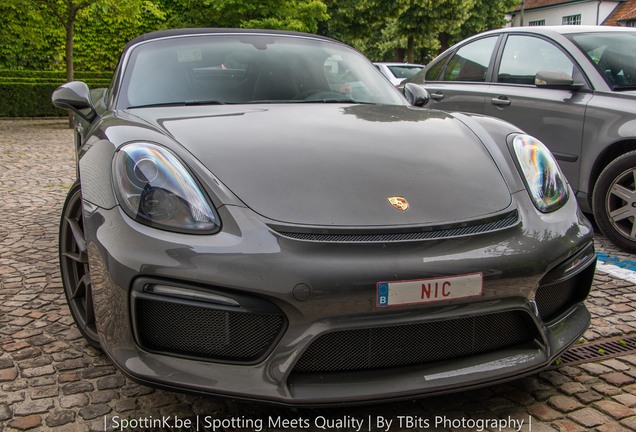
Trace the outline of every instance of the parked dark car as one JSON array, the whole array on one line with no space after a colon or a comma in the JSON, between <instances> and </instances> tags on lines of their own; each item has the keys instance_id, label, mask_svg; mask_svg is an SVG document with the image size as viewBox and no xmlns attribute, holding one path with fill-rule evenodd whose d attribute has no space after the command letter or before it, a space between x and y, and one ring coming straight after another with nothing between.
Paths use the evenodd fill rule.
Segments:
<instances>
[{"instance_id":1,"label":"parked dark car","mask_svg":"<svg viewBox=\"0 0 636 432\"><path fill-rule=\"evenodd\" d=\"M505 122L493 118L428 110L413 106L361 54L343 44L315 35L264 30L190 29L146 34L127 44L109 89L91 91L81 82L66 83L53 93L53 104L75 112L78 178L65 201L60 229L60 264L63 283L72 315L88 342L104 351L123 372L139 382L177 390L295 404L334 404L403 398L482 386L543 370L586 330L591 317L583 302L591 287L595 265L592 230L550 152L536 139ZM427 100L420 86L406 85L408 99L419 106Z\"/></svg>"},{"instance_id":2,"label":"parked dark car","mask_svg":"<svg viewBox=\"0 0 636 432\"><path fill-rule=\"evenodd\" d=\"M464 111L494 116L511 122L544 142L558 160L584 211L593 214L602 232L623 249L636 253L636 59L636 28L590 26L558 26L554 27L516 27L487 32L460 42L445 52L407 82L422 84L430 93L433 108Z\"/></svg>"}]
</instances>

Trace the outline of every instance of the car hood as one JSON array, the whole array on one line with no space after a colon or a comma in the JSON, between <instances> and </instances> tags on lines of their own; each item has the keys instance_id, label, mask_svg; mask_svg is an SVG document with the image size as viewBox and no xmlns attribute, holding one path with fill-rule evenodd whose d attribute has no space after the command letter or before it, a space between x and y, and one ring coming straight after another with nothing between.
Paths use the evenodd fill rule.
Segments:
<instances>
[{"instance_id":1,"label":"car hood","mask_svg":"<svg viewBox=\"0 0 636 432\"><path fill-rule=\"evenodd\" d=\"M189 151L249 207L264 217L286 223L321 226L366 226L427 225L472 220L495 214L509 207L511 203L510 192L497 166L483 144L469 128L449 114L400 106L313 104L282 104L274 105L191 107L178 108L179 118L174 117L174 109L157 108L136 110L134 114L162 129ZM401 196L409 202L409 208L404 211L394 208L388 198Z\"/></svg>"}]
</instances>

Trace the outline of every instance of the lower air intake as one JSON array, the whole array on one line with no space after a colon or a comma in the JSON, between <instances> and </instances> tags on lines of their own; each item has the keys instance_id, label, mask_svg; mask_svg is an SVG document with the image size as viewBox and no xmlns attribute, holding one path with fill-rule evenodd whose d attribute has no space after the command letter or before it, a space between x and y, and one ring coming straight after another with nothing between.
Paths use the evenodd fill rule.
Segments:
<instances>
[{"instance_id":1,"label":"lower air intake","mask_svg":"<svg viewBox=\"0 0 636 432\"><path fill-rule=\"evenodd\" d=\"M535 295L535 299L539 313L542 319L547 322L551 321L559 317L573 306L583 301L587 297L594 276L595 266L592 261L585 269L566 279L554 283L540 284ZM549 277L550 273L543 278Z\"/></svg>"},{"instance_id":2,"label":"lower air intake","mask_svg":"<svg viewBox=\"0 0 636 432\"><path fill-rule=\"evenodd\" d=\"M358 371L419 365L491 352L523 344L534 340L535 328L529 316L520 310L479 316L416 324L340 331L324 334L311 344L299 360L294 369L295 373L323 373L349 371Z\"/></svg>"},{"instance_id":3,"label":"lower air intake","mask_svg":"<svg viewBox=\"0 0 636 432\"><path fill-rule=\"evenodd\" d=\"M285 321L282 315L235 312L209 307L138 298L135 303L137 330L140 346L150 351L204 359L213 361L238 362L254 362L263 357L271 348L284 328Z\"/></svg>"}]
</instances>

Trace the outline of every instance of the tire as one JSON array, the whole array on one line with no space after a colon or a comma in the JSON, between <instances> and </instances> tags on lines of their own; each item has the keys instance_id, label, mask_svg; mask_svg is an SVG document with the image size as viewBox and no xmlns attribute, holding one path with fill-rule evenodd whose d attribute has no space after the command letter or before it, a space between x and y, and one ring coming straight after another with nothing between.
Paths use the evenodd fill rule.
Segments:
<instances>
[{"instance_id":1,"label":"tire","mask_svg":"<svg viewBox=\"0 0 636 432\"><path fill-rule=\"evenodd\" d=\"M634 253L636 252L636 151L632 151L618 157L605 167L598 178L594 188L592 201L595 220L602 233L623 250Z\"/></svg>"},{"instance_id":2,"label":"tire","mask_svg":"<svg viewBox=\"0 0 636 432\"><path fill-rule=\"evenodd\" d=\"M72 316L78 328L88 343L96 348L101 348L97 332L91 282L86 238L84 232L82 209L81 188L79 181L76 181L69 191L64 204L60 223L59 240L59 259L62 282L68 305Z\"/></svg>"}]
</instances>

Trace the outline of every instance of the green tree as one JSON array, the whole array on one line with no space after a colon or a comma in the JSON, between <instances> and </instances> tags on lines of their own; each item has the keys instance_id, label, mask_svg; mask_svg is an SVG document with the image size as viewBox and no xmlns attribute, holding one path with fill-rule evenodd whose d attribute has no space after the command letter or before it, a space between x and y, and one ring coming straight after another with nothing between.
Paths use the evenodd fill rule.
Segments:
<instances>
[{"instance_id":1,"label":"green tree","mask_svg":"<svg viewBox=\"0 0 636 432\"><path fill-rule=\"evenodd\" d=\"M468 18L457 31L447 31L441 32L439 36L440 46L440 51L446 50L449 46L468 37L484 31L503 27L507 21L507 14L521 4L521 0L499 0L495 1L489 0L476 0Z\"/></svg>"},{"instance_id":2,"label":"green tree","mask_svg":"<svg viewBox=\"0 0 636 432\"><path fill-rule=\"evenodd\" d=\"M380 0L329 0L328 9L331 18L324 33L342 40L353 45L374 60L413 61L425 62L434 54L447 47L449 43L490 28L502 27L505 23L505 15L521 0L396 0L392 2L384 2Z\"/></svg>"},{"instance_id":3,"label":"green tree","mask_svg":"<svg viewBox=\"0 0 636 432\"><path fill-rule=\"evenodd\" d=\"M64 39L64 31L57 26L51 24L39 6L27 0L5 0L0 2L0 16L2 16L2 25L0 25L0 68L9 69L56 69L56 65L63 60L63 54L60 50Z\"/></svg>"},{"instance_id":4,"label":"green tree","mask_svg":"<svg viewBox=\"0 0 636 432\"><path fill-rule=\"evenodd\" d=\"M75 68L86 70L102 70L114 68L120 51L126 42L141 33L171 27L236 27L285 29L324 34L351 44L374 60L385 60L426 62L435 54L449 45L475 33L502 26L505 22L505 13L519 4L521 0L397 0L389 2L381 0L129 0L125 2L118 0L0 0L0 11L4 23L0 27L0 68L18 69L22 68L63 70L66 64L68 79L72 79Z\"/></svg>"},{"instance_id":5,"label":"green tree","mask_svg":"<svg viewBox=\"0 0 636 432\"><path fill-rule=\"evenodd\" d=\"M332 37L346 41L357 40L372 39L386 26L386 21L396 17L399 11L400 1L395 1L387 2L383 0L327 0L328 12L330 18L325 33Z\"/></svg>"},{"instance_id":6,"label":"green tree","mask_svg":"<svg viewBox=\"0 0 636 432\"><path fill-rule=\"evenodd\" d=\"M250 28L260 28L281 29L313 33L318 32L319 23L327 20L328 18L326 5L320 0L293 0L282 2L279 7L273 9L271 14L262 18L255 18L244 23L245 27Z\"/></svg>"},{"instance_id":7,"label":"green tree","mask_svg":"<svg viewBox=\"0 0 636 432\"><path fill-rule=\"evenodd\" d=\"M106 70L114 68L120 51L128 40L142 33L165 27L165 14L156 0L130 0L124 3L116 0L75 0L3 0L0 4L0 11L5 25L0 26L0 67L10 69L38 69L67 70L67 80L72 80L76 68L87 70Z\"/></svg>"},{"instance_id":8,"label":"green tree","mask_svg":"<svg viewBox=\"0 0 636 432\"><path fill-rule=\"evenodd\" d=\"M416 44L422 44L438 38L439 34L443 32L453 33L458 31L467 20L476 0L402 0L402 7L396 21L397 34L407 38L406 56L408 62L414 62Z\"/></svg>"},{"instance_id":9,"label":"green tree","mask_svg":"<svg viewBox=\"0 0 636 432\"><path fill-rule=\"evenodd\" d=\"M218 27L241 28L269 28L311 32L317 32L319 23L328 20L327 8L323 0L263 0L259 1L249 0L158 0L166 12L170 17L167 22L172 27Z\"/></svg>"},{"instance_id":10,"label":"green tree","mask_svg":"<svg viewBox=\"0 0 636 432\"><path fill-rule=\"evenodd\" d=\"M400 1L387 2L382 0L328 0L328 11L330 18L321 33L350 44L369 57L375 60L392 60L403 56L403 45L397 39L395 22L400 9Z\"/></svg>"},{"instance_id":11,"label":"green tree","mask_svg":"<svg viewBox=\"0 0 636 432\"><path fill-rule=\"evenodd\" d=\"M111 70L115 68L120 53L127 42L140 34L164 28L166 19L166 13L157 2L149 0L141 0L127 3L124 9L120 4L114 8L112 4L96 4L82 12L76 28L74 63L77 70Z\"/></svg>"},{"instance_id":12,"label":"green tree","mask_svg":"<svg viewBox=\"0 0 636 432\"><path fill-rule=\"evenodd\" d=\"M67 81L72 81L74 77L73 50L75 27L78 16L81 11L103 0L35 0L36 4L40 5L41 9L51 15L64 30L65 34L65 60Z\"/></svg>"}]
</instances>

